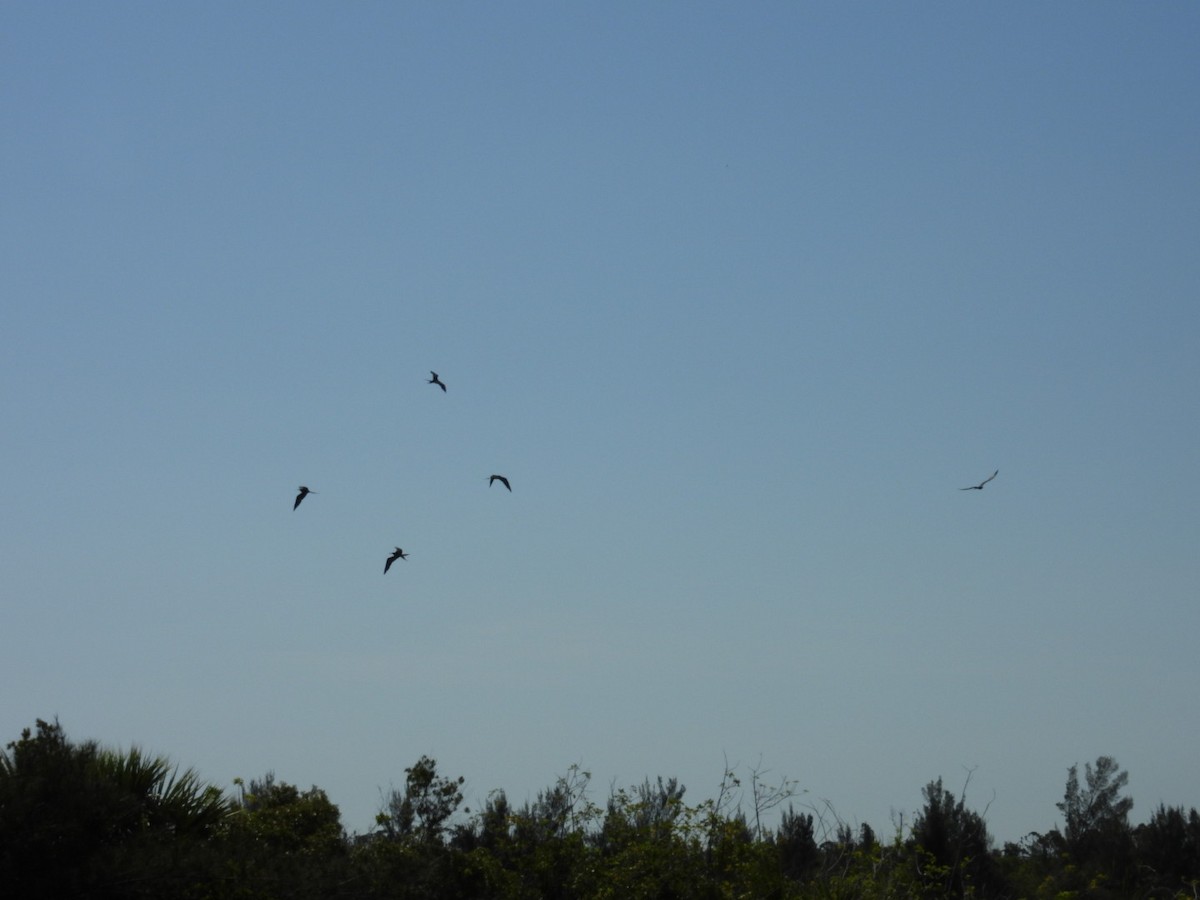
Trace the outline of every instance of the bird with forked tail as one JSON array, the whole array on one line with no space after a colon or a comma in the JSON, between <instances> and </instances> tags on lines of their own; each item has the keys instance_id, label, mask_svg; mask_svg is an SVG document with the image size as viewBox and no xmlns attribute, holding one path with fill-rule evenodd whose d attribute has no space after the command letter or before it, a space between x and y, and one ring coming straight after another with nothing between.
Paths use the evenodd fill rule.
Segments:
<instances>
[{"instance_id":1,"label":"bird with forked tail","mask_svg":"<svg viewBox=\"0 0 1200 900\"><path fill-rule=\"evenodd\" d=\"M389 556L385 563L384 574L387 574L393 562L399 559L407 559L409 554L406 554L400 547L396 547L394 553Z\"/></svg>"}]
</instances>

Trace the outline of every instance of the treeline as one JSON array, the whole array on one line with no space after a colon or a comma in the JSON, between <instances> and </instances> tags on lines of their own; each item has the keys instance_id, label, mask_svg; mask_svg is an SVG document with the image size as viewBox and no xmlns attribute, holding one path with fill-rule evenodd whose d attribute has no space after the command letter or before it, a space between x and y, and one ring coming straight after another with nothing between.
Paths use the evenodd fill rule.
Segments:
<instances>
[{"instance_id":1,"label":"treeline","mask_svg":"<svg viewBox=\"0 0 1200 900\"><path fill-rule=\"evenodd\" d=\"M794 808L794 783L727 771L715 798L689 806L683 786L668 778L610 791L601 806L590 798L589 775L575 766L519 809L497 790L476 811L463 807L462 778L444 777L426 756L407 769L404 788L392 790L368 835L346 835L338 809L318 787L303 790L269 776L242 783L232 797L160 757L70 741L59 724L39 721L0 753L0 896L19 898L164 898L251 900L262 898L501 898L514 900L628 898L863 898L1194 898L1200 895L1200 813L1161 805L1144 825L1129 825L1128 775L1108 756L1069 774L1060 808L1065 826L994 848L983 816L936 780L923 788L924 805L907 826L882 839L867 824L853 830L827 808Z\"/></svg>"}]
</instances>

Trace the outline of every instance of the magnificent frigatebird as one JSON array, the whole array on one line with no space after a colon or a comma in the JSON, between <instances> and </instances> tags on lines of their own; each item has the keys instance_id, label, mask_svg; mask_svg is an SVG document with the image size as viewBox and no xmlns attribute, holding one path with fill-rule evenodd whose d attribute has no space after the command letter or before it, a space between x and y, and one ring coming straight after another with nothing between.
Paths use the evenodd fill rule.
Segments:
<instances>
[{"instance_id":1,"label":"magnificent frigatebird","mask_svg":"<svg viewBox=\"0 0 1200 900\"><path fill-rule=\"evenodd\" d=\"M993 474L977 485L961 488L959 490L982 490L984 486L997 476L999 470L997 469Z\"/></svg>"},{"instance_id":2,"label":"magnificent frigatebird","mask_svg":"<svg viewBox=\"0 0 1200 900\"><path fill-rule=\"evenodd\" d=\"M390 556L388 558L385 564L384 574L386 574L395 560L400 559L405 559L409 556L400 548L396 547L394 553Z\"/></svg>"},{"instance_id":3,"label":"magnificent frigatebird","mask_svg":"<svg viewBox=\"0 0 1200 900\"><path fill-rule=\"evenodd\" d=\"M489 483L489 488L496 480L500 481L511 493L511 486L507 477L502 475L494 474L490 476Z\"/></svg>"},{"instance_id":4,"label":"magnificent frigatebird","mask_svg":"<svg viewBox=\"0 0 1200 900\"><path fill-rule=\"evenodd\" d=\"M299 486L299 492L294 502L293 511L297 508L307 495L311 493L316 493L315 491L311 491L307 486Z\"/></svg>"},{"instance_id":5,"label":"magnificent frigatebird","mask_svg":"<svg viewBox=\"0 0 1200 900\"><path fill-rule=\"evenodd\" d=\"M427 383L434 384L441 387L444 393L447 389L446 386L439 378L436 372L431 371L431 378L427 380Z\"/></svg>"}]
</instances>

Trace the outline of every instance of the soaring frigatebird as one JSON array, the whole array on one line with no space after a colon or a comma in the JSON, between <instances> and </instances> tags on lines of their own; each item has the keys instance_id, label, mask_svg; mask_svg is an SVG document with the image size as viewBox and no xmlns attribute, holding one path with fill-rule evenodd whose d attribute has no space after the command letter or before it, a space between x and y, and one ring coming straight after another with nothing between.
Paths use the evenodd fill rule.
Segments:
<instances>
[{"instance_id":1,"label":"soaring frigatebird","mask_svg":"<svg viewBox=\"0 0 1200 900\"><path fill-rule=\"evenodd\" d=\"M293 511L297 508L307 495L311 493L316 493L315 491L311 491L307 486L299 486L299 492L294 502Z\"/></svg>"},{"instance_id":2,"label":"soaring frigatebird","mask_svg":"<svg viewBox=\"0 0 1200 900\"><path fill-rule=\"evenodd\" d=\"M400 559L405 559L409 556L400 548L396 546L394 554L390 555L385 563L384 574L386 574L395 560Z\"/></svg>"},{"instance_id":3,"label":"soaring frigatebird","mask_svg":"<svg viewBox=\"0 0 1200 900\"><path fill-rule=\"evenodd\" d=\"M496 480L500 481L511 493L511 486L507 477L502 475L494 474L490 476L489 483L489 488Z\"/></svg>"},{"instance_id":4,"label":"soaring frigatebird","mask_svg":"<svg viewBox=\"0 0 1200 900\"><path fill-rule=\"evenodd\" d=\"M961 488L959 490L982 490L986 484L995 478L998 474L998 468L993 474L977 485Z\"/></svg>"},{"instance_id":5,"label":"soaring frigatebird","mask_svg":"<svg viewBox=\"0 0 1200 900\"><path fill-rule=\"evenodd\" d=\"M431 378L427 380L427 383L434 384L441 387L444 393L447 389L446 386L439 378L438 373L431 371Z\"/></svg>"}]
</instances>

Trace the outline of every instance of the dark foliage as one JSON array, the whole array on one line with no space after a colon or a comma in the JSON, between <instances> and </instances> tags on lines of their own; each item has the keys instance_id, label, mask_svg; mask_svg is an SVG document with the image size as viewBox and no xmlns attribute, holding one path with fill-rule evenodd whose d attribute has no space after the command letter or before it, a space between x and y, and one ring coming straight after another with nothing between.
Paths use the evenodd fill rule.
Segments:
<instances>
[{"instance_id":1,"label":"dark foliage","mask_svg":"<svg viewBox=\"0 0 1200 900\"><path fill-rule=\"evenodd\" d=\"M0 754L0 891L6 897L36 898L234 900L272 898L568 900L702 898L1020 898L1193 897L1200 893L1200 813L1162 805L1136 829L1128 825L1127 775L1107 756L1086 767L1083 785L1071 767L1062 804L1065 826L993 850L984 819L935 779L924 788L924 804L908 830L883 843L865 823L856 830L836 817L830 807L782 808L777 828L767 831L762 813L794 796L790 781L769 784L752 771L743 795L740 780L727 765L715 799L688 806L684 787L672 779L646 780L631 790L613 788L602 808L589 799L590 775L575 766L519 810L496 790L475 813L461 810L463 778L443 777L429 756L407 769L404 789L387 796L374 834L347 837L337 808L318 787L302 790L268 775L239 786L232 800L158 758L69 741L58 724L40 721Z\"/></svg>"},{"instance_id":2,"label":"dark foliage","mask_svg":"<svg viewBox=\"0 0 1200 900\"><path fill-rule=\"evenodd\" d=\"M1005 886L990 853L991 841L982 816L966 808L965 797L957 798L943 787L942 779L938 778L923 789L925 804L914 820L910 841L914 848L927 854L933 865L927 867L926 875L949 896L963 896L972 885L981 896L1002 896L1006 894Z\"/></svg>"},{"instance_id":3,"label":"dark foliage","mask_svg":"<svg viewBox=\"0 0 1200 900\"><path fill-rule=\"evenodd\" d=\"M35 733L28 729L0 755L0 892L11 897L80 897L93 898L190 896L191 885L212 863L211 844L216 840L230 808L218 790L202 785L191 771L180 773L161 758L148 758L135 748L123 754L102 749L95 741L71 744L59 724L37 720Z\"/></svg>"}]
</instances>

